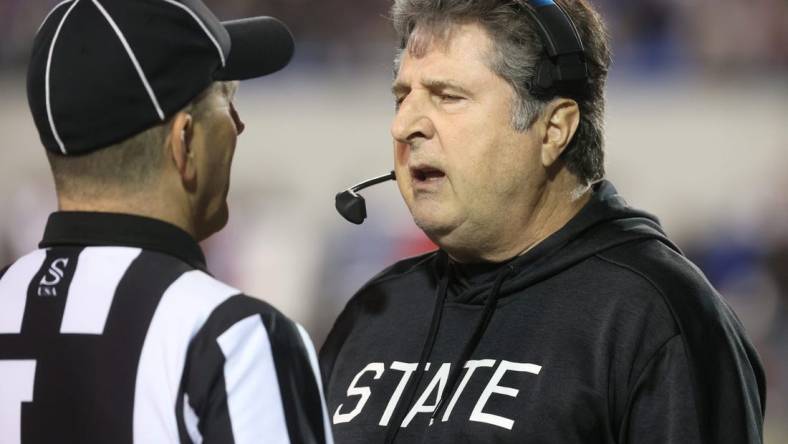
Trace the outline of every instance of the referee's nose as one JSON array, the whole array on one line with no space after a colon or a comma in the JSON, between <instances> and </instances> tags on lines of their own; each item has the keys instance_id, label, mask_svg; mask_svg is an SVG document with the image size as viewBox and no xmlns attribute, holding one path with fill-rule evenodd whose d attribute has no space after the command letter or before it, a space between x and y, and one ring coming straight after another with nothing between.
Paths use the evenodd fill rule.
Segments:
<instances>
[{"instance_id":1,"label":"referee's nose","mask_svg":"<svg viewBox=\"0 0 788 444\"><path fill-rule=\"evenodd\" d=\"M240 118L239 114L233 103L231 101L230 106L230 112L234 123L236 128L237 134L238 135L242 134L245 128L245 124Z\"/></svg>"}]
</instances>

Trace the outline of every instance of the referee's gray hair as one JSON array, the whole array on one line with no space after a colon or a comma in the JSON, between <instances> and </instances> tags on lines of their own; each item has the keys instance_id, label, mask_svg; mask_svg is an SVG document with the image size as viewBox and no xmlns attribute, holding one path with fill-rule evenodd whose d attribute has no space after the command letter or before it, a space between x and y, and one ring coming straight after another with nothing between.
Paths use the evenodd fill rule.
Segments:
<instances>
[{"instance_id":1,"label":"referee's gray hair","mask_svg":"<svg viewBox=\"0 0 788 444\"><path fill-rule=\"evenodd\" d=\"M424 52L432 41L447 41L455 24L478 23L486 30L493 43L488 62L490 69L510 84L517 95L512 106L512 126L519 131L525 131L535 122L547 103L530 95L526 87L535 76L535 67L544 49L536 28L536 24L523 10L523 0L395 0L390 13L399 41L399 49L395 62L395 70L399 70L399 63L405 50L418 55ZM555 0L570 16L577 27L586 50L586 57L592 67L588 93L584 98L575 98L580 108L580 124L563 157L569 171L587 185L604 177L604 112L605 104L604 89L611 58L608 33L602 19L586 0Z\"/></svg>"},{"instance_id":2,"label":"referee's gray hair","mask_svg":"<svg viewBox=\"0 0 788 444\"><path fill-rule=\"evenodd\" d=\"M165 144L170 130L171 118L116 144L93 151L84 155L74 156L66 156L46 151L58 192L75 198L93 198L110 193L116 193L124 191L143 191L154 185L166 160ZM215 92L222 93L231 98L234 94L238 82L214 82L181 110L190 114L197 120L206 112L209 105L207 98Z\"/></svg>"},{"instance_id":3,"label":"referee's gray hair","mask_svg":"<svg viewBox=\"0 0 788 444\"><path fill-rule=\"evenodd\" d=\"M53 175L57 194L80 200L106 197L110 194L115 197L131 192L147 191L153 185L161 170L165 159L165 151L164 146L169 128L169 122L160 123L116 144L77 156L66 156L47 151L47 155Z\"/></svg>"}]
</instances>

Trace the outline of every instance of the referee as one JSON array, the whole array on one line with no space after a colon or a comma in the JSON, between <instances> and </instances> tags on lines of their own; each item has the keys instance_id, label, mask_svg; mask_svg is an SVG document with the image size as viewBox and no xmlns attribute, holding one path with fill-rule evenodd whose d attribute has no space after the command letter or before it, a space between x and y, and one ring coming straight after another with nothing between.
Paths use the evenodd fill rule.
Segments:
<instances>
[{"instance_id":1,"label":"referee","mask_svg":"<svg viewBox=\"0 0 788 444\"><path fill-rule=\"evenodd\" d=\"M54 7L37 32L28 71L28 101L53 173L60 210L50 216L39 248L0 271L0 444L37 443L331 443L313 347L304 329L262 301L247 296L210 276L198 242L222 228L227 219L226 195L236 138L245 128L232 103L237 81L276 72L289 62L294 47L286 26L268 16L221 23L199 0L66 0Z\"/></svg>"}]
</instances>

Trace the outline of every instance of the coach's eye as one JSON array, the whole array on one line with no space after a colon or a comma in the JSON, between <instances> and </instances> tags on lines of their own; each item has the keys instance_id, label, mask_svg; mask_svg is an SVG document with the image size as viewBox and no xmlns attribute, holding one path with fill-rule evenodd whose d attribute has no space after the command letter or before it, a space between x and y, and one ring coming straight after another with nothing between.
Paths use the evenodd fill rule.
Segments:
<instances>
[{"instance_id":1,"label":"coach's eye","mask_svg":"<svg viewBox=\"0 0 788 444\"><path fill-rule=\"evenodd\" d=\"M441 94L440 97L441 101L445 103L454 103L460 101L464 99L464 97L448 94Z\"/></svg>"}]
</instances>

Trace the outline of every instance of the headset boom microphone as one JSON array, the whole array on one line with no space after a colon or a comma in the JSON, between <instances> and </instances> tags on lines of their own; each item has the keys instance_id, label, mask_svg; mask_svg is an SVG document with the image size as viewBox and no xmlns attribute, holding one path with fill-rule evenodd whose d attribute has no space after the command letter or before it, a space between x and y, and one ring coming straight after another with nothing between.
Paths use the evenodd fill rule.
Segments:
<instances>
[{"instance_id":1,"label":"headset boom microphone","mask_svg":"<svg viewBox=\"0 0 788 444\"><path fill-rule=\"evenodd\" d=\"M397 180L393 170L388 174L384 175L365 181L337 194L335 198L335 206L338 212L347 220L357 225L362 224L366 217L366 208L364 198L356 193L361 190L377 184L391 180Z\"/></svg>"}]
</instances>

